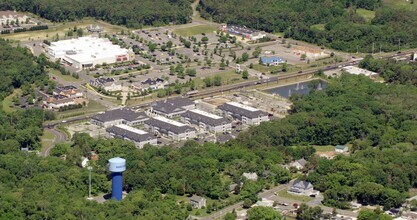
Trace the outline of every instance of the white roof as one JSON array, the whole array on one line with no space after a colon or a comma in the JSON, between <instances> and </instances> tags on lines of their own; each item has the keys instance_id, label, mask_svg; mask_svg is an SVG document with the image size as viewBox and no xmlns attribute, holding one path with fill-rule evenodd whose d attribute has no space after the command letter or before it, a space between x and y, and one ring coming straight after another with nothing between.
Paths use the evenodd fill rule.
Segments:
<instances>
[{"instance_id":1,"label":"white roof","mask_svg":"<svg viewBox=\"0 0 417 220\"><path fill-rule=\"evenodd\" d=\"M192 110L189 111L196 113L197 114L203 115L214 119L221 119L223 118L217 115L213 114L211 114L211 113L196 109L194 109Z\"/></svg>"},{"instance_id":2,"label":"white roof","mask_svg":"<svg viewBox=\"0 0 417 220\"><path fill-rule=\"evenodd\" d=\"M186 125L177 121L172 120L161 116L155 116L154 119L162 121L173 125L179 127L186 126Z\"/></svg>"},{"instance_id":3,"label":"white roof","mask_svg":"<svg viewBox=\"0 0 417 220\"><path fill-rule=\"evenodd\" d=\"M129 51L130 50L122 48L118 45L113 45L107 38L87 37L79 37L81 38L74 39L64 40L56 42L51 42L51 46L49 46L49 53L56 57L64 55L69 58L75 60L80 63L93 62L93 60L98 59L110 57L114 57L120 55L128 55ZM76 54L66 54L67 51L71 51Z\"/></svg>"},{"instance_id":4,"label":"white roof","mask_svg":"<svg viewBox=\"0 0 417 220\"><path fill-rule=\"evenodd\" d=\"M232 105L239 108L245 109L249 111L256 112L254 111L259 111L258 109L245 105L235 102L227 102L227 104Z\"/></svg>"},{"instance_id":5,"label":"white roof","mask_svg":"<svg viewBox=\"0 0 417 220\"><path fill-rule=\"evenodd\" d=\"M361 74L369 77L370 76L378 75L378 73L374 72L364 69L354 66L345 66L347 67L343 67L342 69L347 72L351 74L358 75L360 75Z\"/></svg>"},{"instance_id":6,"label":"white roof","mask_svg":"<svg viewBox=\"0 0 417 220\"><path fill-rule=\"evenodd\" d=\"M140 135L147 134L148 132L132 127L129 126L124 124L118 124L120 125L115 125L115 126L120 128L126 130L133 132Z\"/></svg>"}]
</instances>

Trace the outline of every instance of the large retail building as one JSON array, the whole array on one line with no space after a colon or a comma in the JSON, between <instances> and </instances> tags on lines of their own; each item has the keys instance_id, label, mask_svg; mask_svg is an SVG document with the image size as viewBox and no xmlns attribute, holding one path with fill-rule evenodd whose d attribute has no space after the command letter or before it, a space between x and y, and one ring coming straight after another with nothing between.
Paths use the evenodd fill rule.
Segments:
<instances>
[{"instance_id":1,"label":"large retail building","mask_svg":"<svg viewBox=\"0 0 417 220\"><path fill-rule=\"evenodd\" d=\"M88 37L81 37L79 38L59 41L57 42L51 42L51 44L48 48L47 51L50 58L55 61L56 60L61 59L61 62L69 66L72 66L78 69L82 69L87 68L94 67L95 65L110 64L118 62L123 62L130 61L134 59L134 53L130 50L122 48L117 45L113 45L111 41L106 38Z\"/></svg>"}]
</instances>

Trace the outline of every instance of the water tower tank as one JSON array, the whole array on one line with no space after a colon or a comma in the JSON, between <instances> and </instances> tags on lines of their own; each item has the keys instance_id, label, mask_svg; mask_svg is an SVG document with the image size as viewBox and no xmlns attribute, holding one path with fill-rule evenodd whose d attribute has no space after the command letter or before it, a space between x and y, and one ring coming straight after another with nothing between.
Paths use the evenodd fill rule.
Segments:
<instances>
[{"instance_id":1,"label":"water tower tank","mask_svg":"<svg viewBox=\"0 0 417 220\"><path fill-rule=\"evenodd\" d=\"M118 157L109 160L109 171L112 172L112 198L118 201L120 201L122 198L123 183L122 172L126 170L126 160L122 158Z\"/></svg>"}]
</instances>

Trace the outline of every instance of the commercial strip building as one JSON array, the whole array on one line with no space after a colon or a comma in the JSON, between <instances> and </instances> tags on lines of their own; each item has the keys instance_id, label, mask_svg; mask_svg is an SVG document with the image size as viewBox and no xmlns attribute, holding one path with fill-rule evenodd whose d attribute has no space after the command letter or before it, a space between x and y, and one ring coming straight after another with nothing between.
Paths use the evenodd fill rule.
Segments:
<instances>
[{"instance_id":1,"label":"commercial strip building","mask_svg":"<svg viewBox=\"0 0 417 220\"><path fill-rule=\"evenodd\" d=\"M260 60L263 65L270 66L276 66L282 63L285 63L286 62L283 58L275 56L270 56L272 57L261 57Z\"/></svg>"},{"instance_id":2,"label":"commercial strip building","mask_svg":"<svg viewBox=\"0 0 417 220\"><path fill-rule=\"evenodd\" d=\"M121 109L116 109L104 112L104 113L92 116L91 123L106 128L117 125L124 124L131 126L135 126L141 124L145 121L149 119L145 113L143 112L137 112L131 109L127 108L119 108Z\"/></svg>"},{"instance_id":3,"label":"commercial strip building","mask_svg":"<svg viewBox=\"0 0 417 220\"><path fill-rule=\"evenodd\" d=\"M267 35L263 32L251 29L244 26L228 25L222 25L220 28L221 31L224 32L234 35L241 36L245 38L245 39L249 39L255 41L263 38Z\"/></svg>"},{"instance_id":4,"label":"commercial strip building","mask_svg":"<svg viewBox=\"0 0 417 220\"><path fill-rule=\"evenodd\" d=\"M160 115L169 118L180 116L183 112L184 114L187 110L191 110L196 108L196 104L192 100L188 98L178 97L179 98L168 99L161 101L156 102L151 104L151 107L150 112L154 114L155 115Z\"/></svg>"},{"instance_id":5,"label":"commercial strip building","mask_svg":"<svg viewBox=\"0 0 417 220\"><path fill-rule=\"evenodd\" d=\"M220 133L224 132L229 131L232 129L232 123L228 120L226 118L203 111L197 109L193 109L181 114L181 120L185 123L196 125L204 129L205 130L215 133Z\"/></svg>"},{"instance_id":6,"label":"commercial strip building","mask_svg":"<svg viewBox=\"0 0 417 220\"><path fill-rule=\"evenodd\" d=\"M144 122L146 128L150 131L156 134L163 135L171 138L174 140L178 141L191 139L196 137L196 129L182 123L160 116L156 116Z\"/></svg>"},{"instance_id":7,"label":"commercial strip building","mask_svg":"<svg viewBox=\"0 0 417 220\"><path fill-rule=\"evenodd\" d=\"M86 105L89 101L82 96L84 96L83 92L76 87L71 85L70 86L66 86L56 87L53 92L51 96L44 94L43 108L51 110L57 110L64 107L68 106L77 105Z\"/></svg>"},{"instance_id":8,"label":"commercial strip building","mask_svg":"<svg viewBox=\"0 0 417 220\"><path fill-rule=\"evenodd\" d=\"M145 131L122 124L112 126L106 129L106 131L109 135L111 137L115 137L120 138L134 142L135 144L138 148L142 148L145 144L157 145L157 138L153 135Z\"/></svg>"},{"instance_id":9,"label":"commercial strip building","mask_svg":"<svg viewBox=\"0 0 417 220\"><path fill-rule=\"evenodd\" d=\"M96 88L102 89L108 92L121 91L122 89L122 85L113 78L97 78L93 80L90 80L90 85Z\"/></svg>"},{"instance_id":10,"label":"commercial strip building","mask_svg":"<svg viewBox=\"0 0 417 220\"><path fill-rule=\"evenodd\" d=\"M29 17L22 13L20 13L13 11L0 11L0 22L2 25L6 25L9 24L14 23L17 21L19 21L19 23L26 23L27 19L31 19Z\"/></svg>"},{"instance_id":11,"label":"commercial strip building","mask_svg":"<svg viewBox=\"0 0 417 220\"><path fill-rule=\"evenodd\" d=\"M228 102L224 104L219 106L218 108L223 114L223 115L234 118L234 119L238 120L244 124L251 125L258 125L262 122L269 121L269 115L268 113L249 106L245 105L235 102Z\"/></svg>"},{"instance_id":12,"label":"commercial strip building","mask_svg":"<svg viewBox=\"0 0 417 220\"><path fill-rule=\"evenodd\" d=\"M54 61L60 59L62 63L75 68L80 69L88 68L93 67L96 65L109 64L120 62L124 62L134 60L134 55L133 51L126 49L122 48L118 45L113 45L111 41L106 38L88 37L79 37L81 38L74 39L64 40L56 42L51 42L51 45L47 49L47 53L50 58Z\"/></svg>"}]
</instances>

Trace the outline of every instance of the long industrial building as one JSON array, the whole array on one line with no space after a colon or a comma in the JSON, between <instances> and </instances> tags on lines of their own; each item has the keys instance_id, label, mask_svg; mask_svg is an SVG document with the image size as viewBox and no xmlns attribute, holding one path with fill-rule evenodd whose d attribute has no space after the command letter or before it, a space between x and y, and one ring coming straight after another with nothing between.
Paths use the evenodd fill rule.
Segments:
<instances>
[{"instance_id":1,"label":"long industrial building","mask_svg":"<svg viewBox=\"0 0 417 220\"><path fill-rule=\"evenodd\" d=\"M164 135L171 138L176 141L185 140L191 139L196 137L196 129L182 123L160 116L155 116L155 117L148 120L144 122L146 128L150 131L157 134Z\"/></svg>"},{"instance_id":2,"label":"long industrial building","mask_svg":"<svg viewBox=\"0 0 417 220\"><path fill-rule=\"evenodd\" d=\"M181 119L183 122L199 126L205 130L215 133L219 133L229 131L232 129L232 124L230 121L223 117L203 111L197 109L193 109L181 114Z\"/></svg>"},{"instance_id":3,"label":"long industrial building","mask_svg":"<svg viewBox=\"0 0 417 220\"><path fill-rule=\"evenodd\" d=\"M258 125L262 122L269 121L269 115L268 113L252 107L235 102L228 102L218 107L218 109L222 111L224 115L232 117L240 121L244 124L253 125Z\"/></svg>"},{"instance_id":4,"label":"long industrial building","mask_svg":"<svg viewBox=\"0 0 417 220\"><path fill-rule=\"evenodd\" d=\"M101 65L105 63L108 64L113 64L113 63L130 61L134 59L134 53L130 50L122 48L117 45L113 45L111 41L106 38L88 37L79 37L81 38L74 39L64 40L56 42L51 42L51 45L47 49L47 53L50 58L54 61L60 59L62 63L76 68L81 69L93 67L98 64Z\"/></svg>"}]
</instances>

